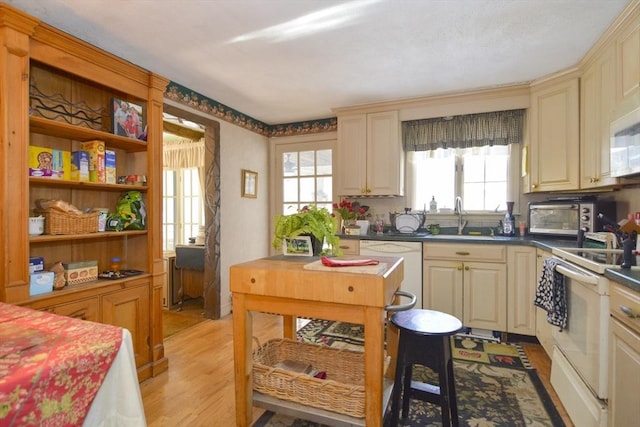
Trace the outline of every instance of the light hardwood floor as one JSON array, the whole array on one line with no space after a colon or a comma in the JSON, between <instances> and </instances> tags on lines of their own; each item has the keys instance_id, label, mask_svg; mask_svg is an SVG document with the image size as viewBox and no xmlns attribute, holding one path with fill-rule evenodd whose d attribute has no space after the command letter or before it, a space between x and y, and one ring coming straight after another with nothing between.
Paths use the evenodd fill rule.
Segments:
<instances>
[{"instance_id":1,"label":"light hardwood floor","mask_svg":"<svg viewBox=\"0 0 640 427\"><path fill-rule=\"evenodd\" d=\"M233 355L233 336L231 315L219 320L207 320L174 335L165 340L165 353L169 359L169 370L142 383L141 389L147 422L150 427L205 426L215 426L226 427L235 425L235 409ZM572 426L549 383L550 362L541 346L533 344L522 344L531 362L538 372L568 426ZM254 313L254 335L260 343L282 335L282 322L280 316L258 313ZM264 411L254 408L254 421Z\"/></svg>"}]
</instances>

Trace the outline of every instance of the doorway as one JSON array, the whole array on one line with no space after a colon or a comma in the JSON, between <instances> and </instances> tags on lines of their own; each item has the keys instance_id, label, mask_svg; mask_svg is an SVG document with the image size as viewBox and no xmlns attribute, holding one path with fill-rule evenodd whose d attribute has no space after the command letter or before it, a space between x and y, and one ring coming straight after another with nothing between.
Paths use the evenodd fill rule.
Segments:
<instances>
[{"instance_id":1,"label":"doorway","mask_svg":"<svg viewBox=\"0 0 640 427\"><path fill-rule=\"evenodd\" d=\"M191 111L182 106L175 105L165 99L164 111L170 115L198 124L203 132L204 140L204 173L202 179L202 195L204 211L204 227L202 241L204 248L203 295L204 317L210 319L219 319L221 311L220 291L221 287L220 260L220 128L219 123L196 111ZM182 132L185 136L187 131L181 129L169 121L164 121L163 126L166 132L173 133ZM194 136L191 134L187 139Z\"/></svg>"}]
</instances>

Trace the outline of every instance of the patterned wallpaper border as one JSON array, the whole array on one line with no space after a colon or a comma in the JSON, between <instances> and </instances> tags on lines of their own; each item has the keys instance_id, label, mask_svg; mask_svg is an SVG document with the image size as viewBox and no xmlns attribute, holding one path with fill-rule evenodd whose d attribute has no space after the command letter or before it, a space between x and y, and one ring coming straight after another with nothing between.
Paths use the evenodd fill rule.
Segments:
<instances>
[{"instance_id":1,"label":"patterned wallpaper border","mask_svg":"<svg viewBox=\"0 0 640 427\"><path fill-rule=\"evenodd\" d=\"M331 118L289 123L285 124L270 125L255 119L229 107L203 95L197 93L175 82L170 82L164 95L167 98L190 107L196 109L220 119L267 137L294 136L337 131L337 118Z\"/></svg>"}]
</instances>

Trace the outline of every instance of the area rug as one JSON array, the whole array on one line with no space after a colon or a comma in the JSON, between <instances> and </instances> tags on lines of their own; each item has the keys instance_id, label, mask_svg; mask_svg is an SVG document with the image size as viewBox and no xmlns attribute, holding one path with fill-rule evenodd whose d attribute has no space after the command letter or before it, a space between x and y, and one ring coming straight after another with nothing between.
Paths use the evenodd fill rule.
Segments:
<instances>
[{"instance_id":1,"label":"area rug","mask_svg":"<svg viewBox=\"0 0 640 427\"><path fill-rule=\"evenodd\" d=\"M516 344L503 344L457 335L452 341L452 348L460 424L462 426L482 427L517 426L565 426L535 371L530 365L522 348ZM362 350L364 332L362 325L318 320L313 320L298 331L298 340L356 350ZM409 416L402 426L441 426L440 407L433 405L412 399ZM321 427L321 424L293 418L267 411L254 423L254 427ZM427 368L415 367L414 379L424 382L437 382L435 374Z\"/></svg>"}]
</instances>

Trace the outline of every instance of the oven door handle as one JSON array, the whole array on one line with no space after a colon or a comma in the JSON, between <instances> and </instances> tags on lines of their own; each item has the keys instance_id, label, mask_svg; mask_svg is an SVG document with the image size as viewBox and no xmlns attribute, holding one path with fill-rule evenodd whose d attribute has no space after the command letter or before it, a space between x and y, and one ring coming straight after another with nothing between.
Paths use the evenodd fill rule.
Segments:
<instances>
[{"instance_id":1,"label":"oven door handle","mask_svg":"<svg viewBox=\"0 0 640 427\"><path fill-rule=\"evenodd\" d=\"M594 285L594 286L598 284L598 276L593 275L574 270L569 267L561 265L556 265L556 271L561 274L567 277L582 283L590 285Z\"/></svg>"}]
</instances>

